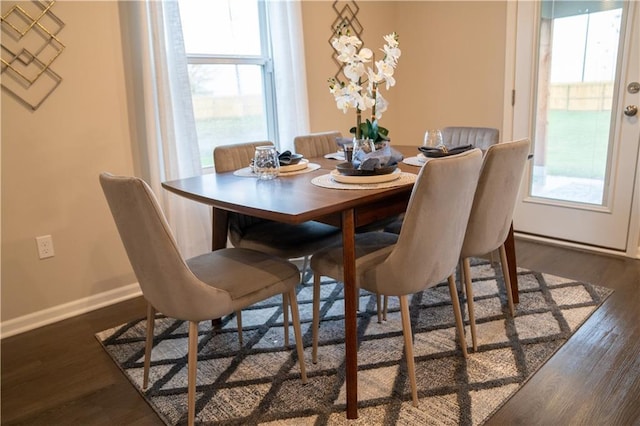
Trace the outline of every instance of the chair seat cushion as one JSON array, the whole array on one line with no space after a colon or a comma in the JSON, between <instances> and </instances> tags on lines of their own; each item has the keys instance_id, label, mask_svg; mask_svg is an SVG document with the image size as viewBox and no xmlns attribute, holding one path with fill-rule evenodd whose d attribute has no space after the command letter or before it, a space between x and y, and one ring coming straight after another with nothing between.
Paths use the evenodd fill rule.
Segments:
<instances>
[{"instance_id":1,"label":"chair seat cushion","mask_svg":"<svg viewBox=\"0 0 640 426\"><path fill-rule=\"evenodd\" d=\"M287 261L253 250L231 248L219 250L192 258L186 261L189 267L196 277L205 283L228 292L232 300L232 310L223 315L239 310L272 296L286 292L299 283L300 279L300 273L295 265Z\"/></svg>"},{"instance_id":2,"label":"chair seat cushion","mask_svg":"<svg viewBox=\"0 0 640 426\"><path fill-rule=\"evenodd\" d=\"M371 267L383 262L391 252L398 239L398 235L384 232L371 232L355 235L356 277L356 284L360 286L361 279L360 278L364 272ZM311 267L315 274L319 274L323 276L327 276L340 281L344 281L343 254L343 246L339 243L318 251L311 257Z\"/></svg>"},{"instance_id":3,"label":"chair seat cushion","mask_svg":"<svg viewBox=\"0 0 640 426\"><path fill-rule=\"evenodd\" d=\"M337 242L341 241L341 232L340 228L313 221L296 224L290 224L271 221L263 221L243 229L242 234L230 227L230 241L236 247L256 250L287 259L306 256Z\"/></svg>"},{"instance_id":4,"label":"chair seat cushion","mask_svg":"<svg viewBox=\"0 0 640 426\"><path fill-rule=\"evenodd\" d=\"M401 220L402 215L392 216L387 218L381 219L369 224L357 227L355 231L358 233L363 233L379 231L387 231L387 227L392 225L397 221Z\"/></svg>"},{"instance_id":5,"label":"chair seat cushion","mask_svg":"<svg viewBox=\"0 0 640 426\"><path fill-rule=\"evenodd\" d=\"M396 234L400 234L403 222L403 218L401 217L389 224L384 228L384 231L387 232Z\"/></svg>"}]
</instances>

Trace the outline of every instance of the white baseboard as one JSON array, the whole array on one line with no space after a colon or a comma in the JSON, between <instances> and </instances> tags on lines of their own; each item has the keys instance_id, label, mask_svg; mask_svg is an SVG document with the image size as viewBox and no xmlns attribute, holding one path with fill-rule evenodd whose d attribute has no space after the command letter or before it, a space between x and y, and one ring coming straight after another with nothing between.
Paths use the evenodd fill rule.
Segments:
<instances>
[{"instance_id":1,"label":"white baseboard","mask_svg":"<svg viewBox=\"0 0 640 426\"><path fill-rule=\"evenodd\" d=\"M0 323L0 339L22 333L78 315L82 314L129 299L142 295L138 282L122 287L56 306L6 321Z\"/></svg>"}]
</instances>

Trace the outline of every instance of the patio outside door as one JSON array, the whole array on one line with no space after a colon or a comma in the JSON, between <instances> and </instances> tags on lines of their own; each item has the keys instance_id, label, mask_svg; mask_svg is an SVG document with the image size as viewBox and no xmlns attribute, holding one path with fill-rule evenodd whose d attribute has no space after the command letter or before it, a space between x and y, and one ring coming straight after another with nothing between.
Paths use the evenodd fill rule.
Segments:
<instances>
[{"instance_id":1,"label":"patio outside door","mask_svg":"<svg viewBox=\"0 0 640 426\"><path fill-rule=\"evenodd\" d=\"M515 229L519 232L624 252L638 248L628 246L630 232L637 234L637 219L631 217L636 178L640 140L640 113L634 114L634 106L640 105L640 93L637 88L640 77L640 5L630 1L560 1L547 0L539 2L521 1L517 3L517 17L515 53L515 102L513 112L512 139L531 137L533 144L533 157L525 174L514 219Z\"/></svg>"}]
</instances>

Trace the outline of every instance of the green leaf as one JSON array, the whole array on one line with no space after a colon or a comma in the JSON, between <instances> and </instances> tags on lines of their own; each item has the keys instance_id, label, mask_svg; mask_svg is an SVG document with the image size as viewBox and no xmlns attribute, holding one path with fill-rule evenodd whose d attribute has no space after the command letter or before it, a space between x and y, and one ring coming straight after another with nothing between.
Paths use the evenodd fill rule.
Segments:
<instances>
[{"instance_id":1,"label":"green leaf","mask_svg":"<svg viewBox=\"0 0 640 426\"><path fill-rule=\"evenodd\" d=\"M381 126L379 126L377 120L372 121L366 118L365 122L360 123L360 128L361 138L365 139L369 139L375 142L387 141L389 140L388 136L389 130ZM354 135L356 134L356 128L354 125L349 132Z\"/></svg>"}]
</instances>

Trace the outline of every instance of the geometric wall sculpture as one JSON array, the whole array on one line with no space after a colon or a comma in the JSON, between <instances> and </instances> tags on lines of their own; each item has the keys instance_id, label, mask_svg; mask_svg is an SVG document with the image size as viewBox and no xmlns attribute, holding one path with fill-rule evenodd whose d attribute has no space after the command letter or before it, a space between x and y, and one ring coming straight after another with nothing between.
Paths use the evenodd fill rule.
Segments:
<instances>
[{"instance_id":1,"label":"geometric wall sculpture","mask_svg":"<svg viewBox=\"0 0 640 426\"><path fill-rule=\"evenodd\" d=\"M66 46L58 39L59 32L64 28L64 24L52 11L55 1L34 0L30 2L21 2L10 7L0 18L2 30L1 49L1 88L24 105L35 111L61 83L62 79L50 66L59 56Z\"/></svg>"},{"instance_id":2,"label":"geometric wall sculpture","mask_svg":"<svg viewBox=\"0 0 640 426\"><path fill-rule=\"evenodd\" d=\"M337 29L349 30L351 34L357 36L361 39L363 28L357 17L359 11L359 7L354 0L346 1L335 0L332 6L337 15L331 26L331 35L328 41L330 45L332 40L336 35ZM338 68L334 77L338 80L344 81L343 64L337 60L338 54L333 48L332 50L332 58Z\"/></svg>"}]
</instances>

